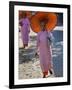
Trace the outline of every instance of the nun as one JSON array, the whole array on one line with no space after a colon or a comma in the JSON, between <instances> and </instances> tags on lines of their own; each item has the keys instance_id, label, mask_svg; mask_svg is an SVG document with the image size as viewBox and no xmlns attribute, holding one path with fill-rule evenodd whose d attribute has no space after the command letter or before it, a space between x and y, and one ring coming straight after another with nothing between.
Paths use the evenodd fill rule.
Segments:
<instances>
[{"instance_id":1,"label":"nun","mask_svg":"<svg viewBox=\"0 0 72 90\"><path fill-rule=\"evenodd\" d=\"M19 25L21 26L21 35L23 43L23 44L24 49L27 45L28 46L29 39L30 27L30 22L26 14L27 13L23 13L22 17L19 21Z\"/></svg>"},{"instance_id":2,"label":"nun","mask_svg":"<svg viewBox=\"0 0 72 90\"><path fill-rule=\"evenodd\" d=\"M43 78L46 78L48 76L48 72L49 70L50 74L53 74L53 68L52 59L52 55L51 44L53 37L52 38L52 33L46 30L45 27L45 23L44 23L41 25L42 29L39 33L38 31L37 38L37 51L39 48L39 53L40 65L42 70L43 76ZM36 52L36 54L37 54L37 53Z\"/></svg>"}]
</instances>

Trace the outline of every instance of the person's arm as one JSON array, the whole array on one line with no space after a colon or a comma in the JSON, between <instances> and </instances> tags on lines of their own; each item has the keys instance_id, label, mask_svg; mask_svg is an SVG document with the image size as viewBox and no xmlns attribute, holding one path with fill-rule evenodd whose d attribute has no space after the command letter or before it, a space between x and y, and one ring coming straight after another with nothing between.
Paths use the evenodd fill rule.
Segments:
<instances>
[{"instance_id":1,"label":"person's arm","mask_svg":"<svg viewBox=\"0 0 72 90\"><path fill-rule=\"evenodd\" d=\"M30 34L30 25L29 23L28 31Z\"/></svg>"},{"instance_id":2,"label":"person's arm","mask_svg":"<svg viewBox=\"0 0 72 90\"><path fill-rule=\"evenodd\" d=\"M28 27L28 31L30 34L30 22L28 18L27 17Z\"/></svg>"},{"instance_id":3,"label":"person's arm","mask_svg":"<svg viewBox=\"0 0 72 90\"><path fill-rule=\"evenodd\" d=\"M50 33L50 35L51 45L53 45L54 39L54 37L52 33Z\"/></svg>"},{"instance_id":4,"label":"person's arm","mask_svg":"<svg viewBox=\"0 0 72 90\"><path fill-rule=\"evenodd\" d=\"M50 32L48 32L48 39L50 43L50 45L53 45L54 39L53 34Z\"/></svg>"}]
</instances>

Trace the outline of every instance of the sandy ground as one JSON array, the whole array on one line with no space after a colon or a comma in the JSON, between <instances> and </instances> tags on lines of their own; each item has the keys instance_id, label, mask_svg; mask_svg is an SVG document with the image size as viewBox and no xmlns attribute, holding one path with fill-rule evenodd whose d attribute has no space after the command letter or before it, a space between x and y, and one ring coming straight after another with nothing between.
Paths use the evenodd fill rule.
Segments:
<instances>
[{"instance_id":1,"label":"sandy ground","mask_svg":"<svg viewBox=\"0 0 72 90\"><path fill-rule=\"evenodd\" d=\"M19 79L25 79L38 78L42 78L42 72L40 66L39 57L37 57L39 56L35 57L36 47L36 34L35 34L31 32L30 37L29 46L25 49L23 49L23 46L21 38L21 34L19 32ZM61 70L63 70L62 66L63 62L62 59L63 61L62 56L62 42L59 37L59 41L58 39L52 49L53 53L52 58L53 56L53 63L54 69L53 67L54 71L53 69L54 74L52 75L49 74L48 77L49 78L55 77L59 77L63 76L63 71ZM57 37L57 35L60 36L58 34L54 37Z\"/></svg>"},{"instance_id":2,"label":"sandy ground","mask_svg":"<svg viewBox=\"0 0 72 90\"><path fill-rule=\"evenodd\" d=\"M40 65L39 58L38 56L34 58L34 53L33 55L32 53L33 56L30 57L29 53L27 56L29 57L25 57L22 62L21 60L19 63L20 63L19 66L19 79L27 79L30 78L28 79L33 78L42 78L42 73ZM23 56L25 56L24 52L26 52L26 49L25 51L21 51L21 49L20 50L22 53ZM54 75L50 75L49 73L48 77L54 77ZM22 50L23 50L23 49L22 48ZM22 56L21 55L21 57L22 57ZM32 58L32 59L31 60L31 58Z\"/></svg>"}]
</instances>

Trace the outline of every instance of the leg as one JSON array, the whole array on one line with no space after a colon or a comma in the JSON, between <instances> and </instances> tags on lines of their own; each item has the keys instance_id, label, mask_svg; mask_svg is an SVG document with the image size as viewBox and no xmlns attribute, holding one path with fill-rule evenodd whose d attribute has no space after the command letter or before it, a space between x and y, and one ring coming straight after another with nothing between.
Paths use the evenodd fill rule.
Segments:
<instances>
[{"instance_id":1,"label":"leg","mask_svg":"<svg viewBox=\"0 0 72 90\"><path fill-rule=\"evenodd\" d=\"M25 44L23 44L24 49L25 48Z\"/></svg>"},{"instance_id":2,"label":"leg","mask_svg":"<svg viewBox=\"0 0 72 90\"><path fill-rule=\"evenodd\" d=\"M46 74L47 76L48 74L47 70L46 72L43 72L43 78L46 78Z\"/></svg>"},{"instance_id":3,"label":"leg","mask_svg":"<svg viewBox=\"0 0 72 90\"><path fill-rule=\"evenodd\" d=\"M50 74L53 74L52 70L50 68L49 70Z\"/></svg>"},{"instance_id":4,"label":"leg","mask_svg":"<svg viewBox=\"0 0 72 90\"><path fill-rule=\"evenodd\" d=\"M46 78L45 74L44 76L43 74L43 78Z\"/></svg>"},{"instance_id":5,"label":"leg","mask_svg":"<svg viewBox=\"0 0 72 90\"><path fill-rule=\"evenodd\" d=\"M49 73L52 75L54 75L54 71L52 67L50 70L49 68Z\"/></svg>"},{"instance_id":6,"label":"leg","mask_svg":"<svg viewBox=\"0 0 72 90\"><path fill-rule=\"evenodd\" d=\"M24 48L28 46L28 44L23 44L23 46Z\"/></svg>"},{"instance_id":7,"label":"leg","mask_svg":"<svg viewBox=\"0 0 72 90\"><path fill-rule=\"evenodd\" d=\"M28 46L28 44L25 44L25 46Z\"/></svg>"}]
</instances>

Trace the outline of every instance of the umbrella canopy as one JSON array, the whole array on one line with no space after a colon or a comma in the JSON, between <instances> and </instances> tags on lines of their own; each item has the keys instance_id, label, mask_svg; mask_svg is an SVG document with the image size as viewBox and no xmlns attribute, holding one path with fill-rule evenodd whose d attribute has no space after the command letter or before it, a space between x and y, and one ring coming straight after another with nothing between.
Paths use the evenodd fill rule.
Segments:
<instances>
[{"instance_id":1,"label":"umbrella canopy","mask_svg":"<svg viewBox=\"0 0 72 90\"><path fill-rule=\"evenodd\" d=\"M36 14L32 16L30 20L31 24L31 27L33 31L37 33L41 31L41 23L43 22L47 23L45 25L46 30L51 31L53 30L57 23L57 14L49 12L37 12Z\"/></svg>"}]
</instances>

